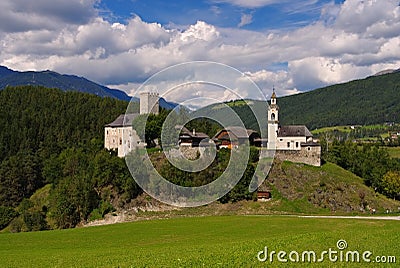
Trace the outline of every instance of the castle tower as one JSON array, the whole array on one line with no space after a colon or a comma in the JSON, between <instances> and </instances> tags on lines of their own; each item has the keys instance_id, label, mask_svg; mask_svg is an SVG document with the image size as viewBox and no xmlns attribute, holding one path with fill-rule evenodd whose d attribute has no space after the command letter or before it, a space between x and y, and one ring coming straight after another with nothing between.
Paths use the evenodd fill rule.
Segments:
<instances>
[{"instance_id":1,"label":"castle tower","mask_svg":"<svg viewBox=\"0 0 400 268\"><path fill-rule=\"evenodd\" d=\"M271 149L275 150L276 149L277 137L279 120L278 119L278 114L279 108L276 102L276 97L275 90L273 87L273 92L271 98L271 102L270 106L268 110L268 138L267 149Z\"/></svg>"},{"instance_id":2,"label":"castle tower","mask_svg":"<svg viewBox=\"0 0 400 268\"><path fill-rule=\"evenodd\" d=\"M140 114L153 114L158 115L159 113L159 95L158 93L148 92L143 92L141 93L140 94Z\"/></svg>"}]
</instances>

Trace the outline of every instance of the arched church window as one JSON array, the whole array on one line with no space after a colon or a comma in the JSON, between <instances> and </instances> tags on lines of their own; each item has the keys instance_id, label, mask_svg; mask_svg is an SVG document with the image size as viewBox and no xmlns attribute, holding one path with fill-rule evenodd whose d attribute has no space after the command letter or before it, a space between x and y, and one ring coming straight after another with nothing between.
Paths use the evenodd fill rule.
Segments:
<instances>
[{"instance_id":1,"label":"arched church window","mask_svg":"<svg viewBox=\"0 0 400 268\"><path fill-rule=\"evenodd\" d=\"M275 120L275 114L273 112L271 115L271 120Z\"/></svg>"}]
</instances>

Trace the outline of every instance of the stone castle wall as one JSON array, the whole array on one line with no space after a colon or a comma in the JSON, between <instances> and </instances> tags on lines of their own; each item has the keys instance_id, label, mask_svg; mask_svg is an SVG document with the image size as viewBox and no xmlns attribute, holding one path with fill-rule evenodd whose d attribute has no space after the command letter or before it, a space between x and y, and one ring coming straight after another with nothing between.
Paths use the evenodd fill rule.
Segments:
<instances>
[{"instance_id":1,"label":"stone castle wall","mask_svg":"<svg viewBox=\"0 0 400 268\"><path fill-rule=\"evenodd\" d=\"M166 153L171 157L178 157L181 155L183 155L185 159L193 160L197 159L199 155L203 154L206 148L202 147L181 146L180 146L179 149L174 149L164 152Z\"/></svg>"},{"instance_id":2,"label":"stone castle wall","mask_svg":"<svg viewBox=\"0 0 400 268\"><path fill-rule=\"evenodd\" d=\"M306 147L301 147L301 150L293 151L295 150L276 150L275 154L275 158L276 158L283 161L287 161L299 163L302 163L315 166L321 166L321 147L319 146L309 146L311 147L304 146Z\"/></svg>"}]
</instances>

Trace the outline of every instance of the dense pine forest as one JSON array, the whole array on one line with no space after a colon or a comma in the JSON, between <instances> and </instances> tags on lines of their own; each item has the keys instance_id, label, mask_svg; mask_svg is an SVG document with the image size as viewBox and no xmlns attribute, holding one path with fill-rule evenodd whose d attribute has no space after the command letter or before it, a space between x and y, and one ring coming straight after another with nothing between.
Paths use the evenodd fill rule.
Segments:
<instances>
[{"instance_id":1,"label":"dense pine forest","mask_svg":"<svg viewBox=\"0 0 400 268\"><path fill-rule=\"evenodd\" d=\"M0 91L0 224L0 228L5 227L12 219L11 226L12 231L36 230L73 227L81 221L90 218L99 218L113 208L112 203L127 201L137 196L140 191L126 168L124 160L113 155L103 149L104 125L112 121L120 114L125 112L128 103L110 98L103 98L90 94L75 92L64 92L57 89L49 89L31 86L21 86ZM44 185L48 185L35 202L28 198Z\"/></svg>"}]
</instances>

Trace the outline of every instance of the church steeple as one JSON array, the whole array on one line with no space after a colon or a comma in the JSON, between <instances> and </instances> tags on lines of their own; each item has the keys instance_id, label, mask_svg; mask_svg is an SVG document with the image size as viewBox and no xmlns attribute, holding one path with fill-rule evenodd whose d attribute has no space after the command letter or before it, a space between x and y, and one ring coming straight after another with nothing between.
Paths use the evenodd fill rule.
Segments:
<instances>
[{"instance_id":1,"label":"church steeple","mask_svg":"<svg viewBox=\"0 0 400 268\"><path fill-rule=\"evenodd\" d=\"M274 149L276 148L277 134L279 121L278 116L278 112L279 108L276 102L276 96L275 89L273 86L273 92L271 96L271 103L268 110L268 139L267 148L270 149Z\"/></svg>"}]
</instances>

